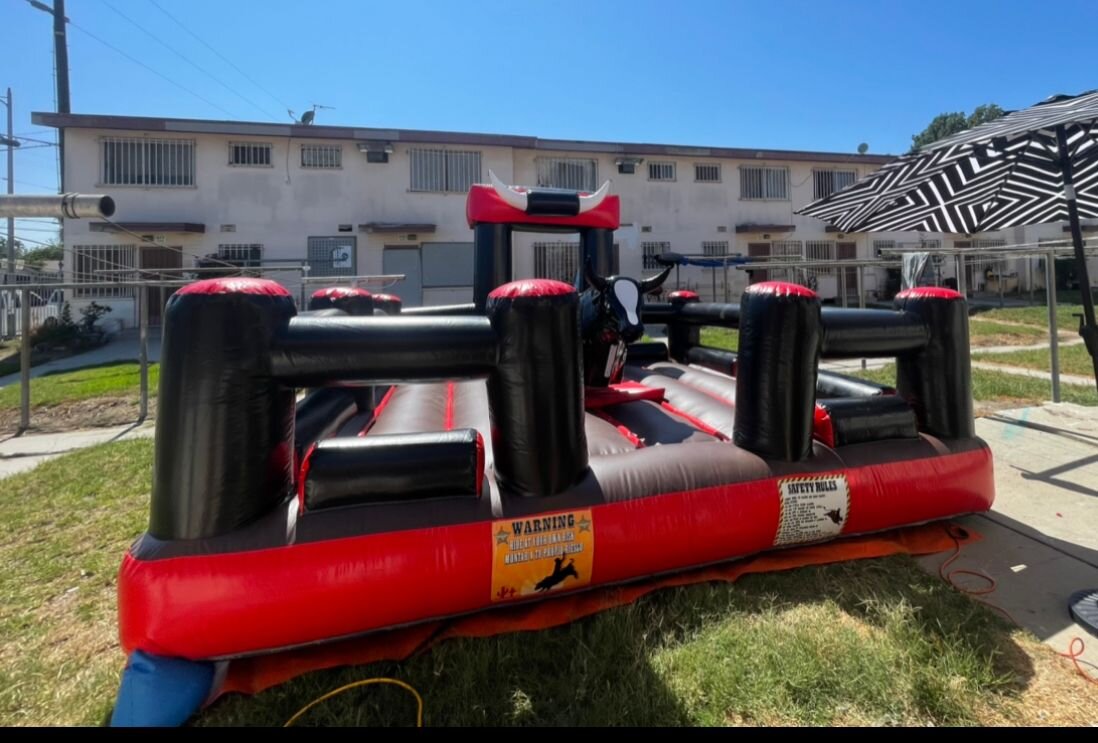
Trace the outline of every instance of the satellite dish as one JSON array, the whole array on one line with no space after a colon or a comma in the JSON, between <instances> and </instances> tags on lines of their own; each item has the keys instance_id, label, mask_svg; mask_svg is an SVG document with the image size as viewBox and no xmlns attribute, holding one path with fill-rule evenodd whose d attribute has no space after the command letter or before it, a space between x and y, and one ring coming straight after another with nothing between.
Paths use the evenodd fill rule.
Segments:
<instances>
[{"instance_id":1,"label":"satellite dish","mask_svg":"<svg viewBox=\"0 0 1098 743\"><path fill-rule=\"evenodd\" d=\"M300 123L307 126L312 124L314 120L315 116L315 110L304 111Z\"/></svg>"},{"instance_id":2,"label":"satellite dish","mask_svg":"<svg viewBox=\"0 0 1098 743\"><path fill-rule=\"evenodd\" d=\"M858 154L863 155L867 152L869 148L868 144L863 142L858 145L857 150Z\"/></svg>"}]
</instances>

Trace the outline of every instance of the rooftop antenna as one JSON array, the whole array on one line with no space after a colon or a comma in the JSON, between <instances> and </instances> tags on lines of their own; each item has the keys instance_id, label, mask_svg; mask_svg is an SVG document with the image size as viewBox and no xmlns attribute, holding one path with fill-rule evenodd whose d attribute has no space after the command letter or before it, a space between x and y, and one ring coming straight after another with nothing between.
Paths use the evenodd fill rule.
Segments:
<instances>
[{"instance_id":1,"label":"rooftop antenna","mask_svg":"<svg viewBox=\"0 0 1098 743\"><path fill-rule=\"evenodd\" d=\"M318 109L325 109L334 110L334 107L314 103L311 108L303 113L300 119L297 118L293 110L287 109L289 115L298 125L308 126L314 124L315 114Z\"/></svg>"}]
</instances>

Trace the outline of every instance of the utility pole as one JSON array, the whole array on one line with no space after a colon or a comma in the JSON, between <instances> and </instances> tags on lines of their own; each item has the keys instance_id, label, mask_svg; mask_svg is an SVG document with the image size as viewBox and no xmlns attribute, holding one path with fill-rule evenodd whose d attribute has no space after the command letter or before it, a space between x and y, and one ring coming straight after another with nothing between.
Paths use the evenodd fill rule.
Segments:
<instances>
[{"instance_id":1,"label":"utility pole","mask_svg":"<svg viewBox=\"0 0 1098 743\"><path fill-rule=\"evenodd\" d=\"M69 21L65 14L65 0L54 0L52 8L39 0L27 0L32 7L50 14L53 18L54 50L55 55L57 114L71 114L66 25ZM59 126L58 132L59 170L60 177L59 192L65 192L65 126Z\"/></svg>"},{"instance_id":2,"label":"utility pole","mask_svg":"<svg viewBox=\"0 0 1098 743\"><path fill-rule=\"evenodd\" d=\"M7 134L6 138L7 150L7 193L10 195L14 193L14 149L17 144L13 134L13 111L12 92L10 86L6 92ZM7 220L7 271L9 275L14 275L15 269L14 218L9 216Z\"/></svg>"}]
</instances>

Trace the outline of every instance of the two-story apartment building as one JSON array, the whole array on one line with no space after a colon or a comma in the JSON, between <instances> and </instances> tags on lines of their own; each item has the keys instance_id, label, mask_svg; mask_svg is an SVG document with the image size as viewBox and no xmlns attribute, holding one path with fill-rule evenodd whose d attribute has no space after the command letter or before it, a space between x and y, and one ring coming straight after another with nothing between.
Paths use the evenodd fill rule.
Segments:
<instances>
[{"instance_id":1,"label":"two-story apartment building","mask_svg":"<svg viewBox=\"0 0 1098 743\"><path fill-rule=\"evenodd\" d=\"M878 248L924 241L930 245L999 244L1063 236L1059 225L989 235L839 234L819 220L794 215L794 209L845 186L892 158L876 155L555 140L527 136L95 115L34 113L33 123L65 130L65 191L109 193L118 205L113 220L70 220L65 222L66 272L72 281L103 281L102 269L189 268L206 257L267 267L307 265L310 277L405 273L407 279L391 289L411 305L460 302L471 299L472 237L464 217L465 195L471 183L487 181L489 169L508 183L594 190L606 179L622 200L622 226L616 235L621 273L638 276L655 270L654 256L668 250L693 256L792 256L837 261L875 256ZM570 279L576 272L575 238L565 235L523 234L515 239L515 274ZM673 279L708 296L735 300L751 278L739 271L722 272L688 266ZM91 289L74 291L74 300L110 303L123 323L133 323L134 302L131 288ZM818 270L820 296L833 300L841 289L858 292L854 270ZM884 291L884 271L867 270L863 288L870 297ZM298 281L297 273L278 274L289 286ZM156 321L163 296L150 309ZM982 277L973 274L967 285L978 286Z\"/></svg>"}]
</instances>

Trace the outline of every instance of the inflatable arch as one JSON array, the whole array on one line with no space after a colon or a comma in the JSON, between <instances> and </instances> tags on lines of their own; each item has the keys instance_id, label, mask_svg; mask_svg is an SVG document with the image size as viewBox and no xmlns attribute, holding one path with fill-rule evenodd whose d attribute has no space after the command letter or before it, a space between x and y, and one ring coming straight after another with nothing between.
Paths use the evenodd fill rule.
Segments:
<instances>
[{"instance_id":1,"label":"inflatable arch","mask_svg":"<svg viewBox=\"0 0 1098 743\"><path fill-rule=\"evenodd\" d=\"M175 293L166 310L152 504L148 530L125 555L119 581L120 635L129 659L114 716L116 724L180 723L208 698L217 662L726 561L751 553L987 510L993 499L992 461L987 446L973 434L966 300L948 289L920 288L900 293L893 310L824 309L813 292L797 285L770 282L749 286L739 305L701 303L691 292L671 292L666 303L646 303L642 294L663 279L612 276L612 238L621 209L616 196L508 187L493 178L493 184L472 186L466 208L475 243L474 302L468 306L404 309L395 298L344 289L321 290L299 314L289 293L274 281L218 278L192 284ZM511 280L511 234L522 229L578 231L584 272L574 285L548 280ZM820 358L895 356L898 371L895 389L820 371ZM701 346L699 329L705 326L739 328L738 353ZM638 343L643 323L667 326L667 343Z\"/></svg>"}]
</instances>

